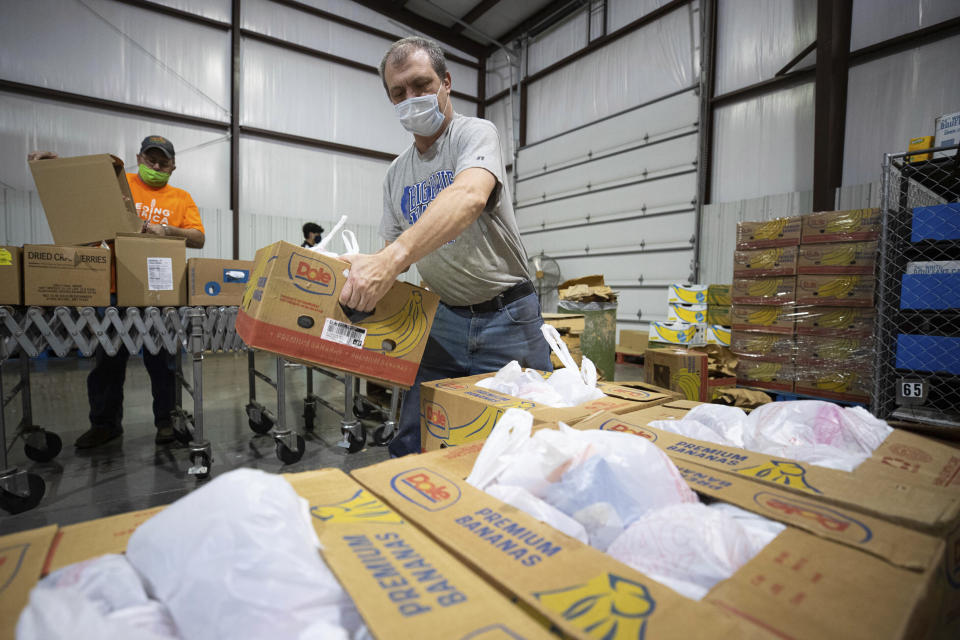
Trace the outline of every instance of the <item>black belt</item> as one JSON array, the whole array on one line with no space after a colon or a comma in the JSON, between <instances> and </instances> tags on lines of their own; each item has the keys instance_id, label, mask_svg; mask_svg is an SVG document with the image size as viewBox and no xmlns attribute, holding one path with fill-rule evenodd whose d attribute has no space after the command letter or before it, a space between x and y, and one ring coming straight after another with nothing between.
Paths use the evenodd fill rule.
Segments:
<instances>
[{"instance_id":1,"label":"black belt","mask_svg":"<svg viewBox=\"0 0 960 640\"><path fill-rule=\"evenodd\" d=\"M459 306L445 305L450 309L470 312L476 314L498 311L498 310L511 303L535 292L533 284L529 281L524 281L511 287L489 300L476 304Z\"/></svg>"}]
</instances>

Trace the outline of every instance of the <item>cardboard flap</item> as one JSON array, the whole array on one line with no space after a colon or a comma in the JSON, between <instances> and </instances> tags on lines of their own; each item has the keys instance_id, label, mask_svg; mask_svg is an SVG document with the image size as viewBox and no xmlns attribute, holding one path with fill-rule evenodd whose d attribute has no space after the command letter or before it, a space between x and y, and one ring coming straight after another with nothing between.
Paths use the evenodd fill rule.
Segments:
<instances>
[{"instance_id":1,"label":"cardboard flap","mask_svg":"<svg viewBox=\"0 0 960 640\"><path fill-rule=\"evenodd\" d=\"M30 592L41 576L45 560L58 529L55 524L0 537L0 638L14 638L16 625L22 610L28 603Z\"/></svg>"}]
</instances>

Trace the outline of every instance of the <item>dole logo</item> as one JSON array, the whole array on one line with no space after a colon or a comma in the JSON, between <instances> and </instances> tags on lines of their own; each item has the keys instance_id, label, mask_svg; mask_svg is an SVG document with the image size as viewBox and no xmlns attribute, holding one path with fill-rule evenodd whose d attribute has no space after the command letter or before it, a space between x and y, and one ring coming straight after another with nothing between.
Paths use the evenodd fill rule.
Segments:
<instances>
[{"instance_id":1,"label":"dole logo","mask_svg":"<svg viewBox=\"0 0 960 640\"><path fill-rule=\"evenodd\" d=\"M872 537L872 532L865 524L838 511L824 506L791 497L778 496L767 492L761 492L754 495L755 503L777 515L788 516L801 526L822 530L848 541L860 544L868 542Z\"/></svg>"},{"instance_id":2,"label":"dole logo","mask_svg":"<svg viewBox=\"0 0 960 640\"><path fill-rule=\"evenodd\" d=\"M421 467L408 470L395 475L391 480L391 486L396 493L416 505L428 511L438 511L446 508L456 503L461 495L459 487L453 482L432 470Z\"/></svg>"},{"instance_id":3,"label":"dole logo","mask_svg":"<svg viewBox=\"0 0 960 640\"><path fill-rule=\"evenodd\" d=\"M445 410L441 405L430 402L425 404L423 416L426 422L428 429L431 433L444 434L448 434L450 425L448 416Z\"/></svg>"},{"instance_id":4,"label":"dole logo","mask_svg":"<svg viewBox=\"0 0 960 640\"><path fill-rule=\"evenodd\" d=\"M600 425L599 429L602 430L622 432L628 433L645 438L653 442L657 440L657 435L652 432L633 425L626 424L617 420L607 420Z\"/></svg>"},{"instance_id":5,"label":"dole logo","mask_svg":"<svg viewBox=\"0 0 960 640\"><path fill-rule=\"evenodd\" d=\"M298 254L292 254L288 263L288 276L298 289L311 294L329 296L333 294L336 287L336 277L330 266L323 262Z\"/></svg>"}]
</instances>

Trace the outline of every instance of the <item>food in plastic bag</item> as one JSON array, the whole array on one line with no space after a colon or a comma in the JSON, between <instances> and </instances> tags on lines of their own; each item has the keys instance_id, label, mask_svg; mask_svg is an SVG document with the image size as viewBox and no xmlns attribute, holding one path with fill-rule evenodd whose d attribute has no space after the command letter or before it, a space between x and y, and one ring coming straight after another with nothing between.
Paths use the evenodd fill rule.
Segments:
<instances>
[{"instance_id":1,"label":"food in plastic bag","mask_svg":"<svg viewBox=\"0 0 960 640\"><path fill-rule=\"evenodd\" d=\"M718 582L731 576L772 541L785 526L730 505L677 504L650 511L629 526L608 548L609 555L682 594L698 601Z\"/></svg>"},{"instance_id":2,"label":"food in plastic bag","mask_svg":"<svg viewBox=\"0 0 960 640\"><path fill-rule=\"evenodd\" d=\"M543 500L534 496L526 490L519 487L504 485L493 485L487 488L487 493L509 505L513 506L560 531L565 534L578 540L589 545L588 535L584 527L577 521Z\"/></svg>"},{"instance_id":3,"label":"food in plastic bag","mask_svg":"<svg viewBox=\"0 0 960 640\"><path fill-rule=\"evenodd\" d=\"M697 406L679 420L650 422L650 427L720 444L792 459L834 469L851 471L868 458L893 430L885 422L874 417L861 407L841 407L830 402L804 400L771 403L758 408L748 415L738 408L707 404Z\"/></svg>"},{"instance_id":4,"label":"food in plastic bag","mask_svg":"<svg viewBox=\"0 0 960 640\"><path fill-rule=\"evenodd\" d=\"M148 595L165 603L183 638L309 638L340 639L370 637L353 604L320 556L320 544L311 522L308 505L282 477L250 469L238 469L225 474L167 507L140 526L128 541L127 557L143 578Z\"/></svg>"},{"instance_id":5,"label":"food in plastic bag","mask_svg":"<svg viewBox=\"0 0 960 640\"><path fill-rule=\"evenodd\" d=\"M180 637L169 613L159 601L149 599L140 578L126 559L122 555L108 554L62 568L39 581L31 592L29 602L20 615L16 631L17 640L104 640L136 638L146 640L174 640Z\"/></svg>"}]
</instances>

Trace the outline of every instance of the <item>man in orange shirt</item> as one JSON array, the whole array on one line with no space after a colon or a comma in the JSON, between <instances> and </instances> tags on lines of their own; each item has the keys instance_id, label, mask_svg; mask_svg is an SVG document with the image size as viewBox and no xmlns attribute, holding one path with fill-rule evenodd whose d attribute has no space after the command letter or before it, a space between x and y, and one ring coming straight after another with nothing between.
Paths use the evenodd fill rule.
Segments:
<instances>
[{"instance_id":1,"label":"man in orange shirt","mask_svg":"<svg viewBox=\"0 0 960 640\"><path fill-rule=\"evenodd\" d=\"M138 172L126 175L137 213L144 219L143 233L186 238L186 247L203 248L205 241L204 230L197 207L189 193L168 184L170 176L176 168L174 144L162 136L152 135L145 138L137 155ZM77 439L75 446L79 449L98 447L122 435L123 387L129 352L122 345L115 356L108 356L100 346L95 353L95 365L87 380L91 428ZM171 422L171 413L175 405L175 356L163 350L154 356L144 349L143 360L151 380L157 444L169 444L175 440ZM56 158L57 154L50 152L35 152L28 156L29 160Z\"/></svg>"}]
</instances>

